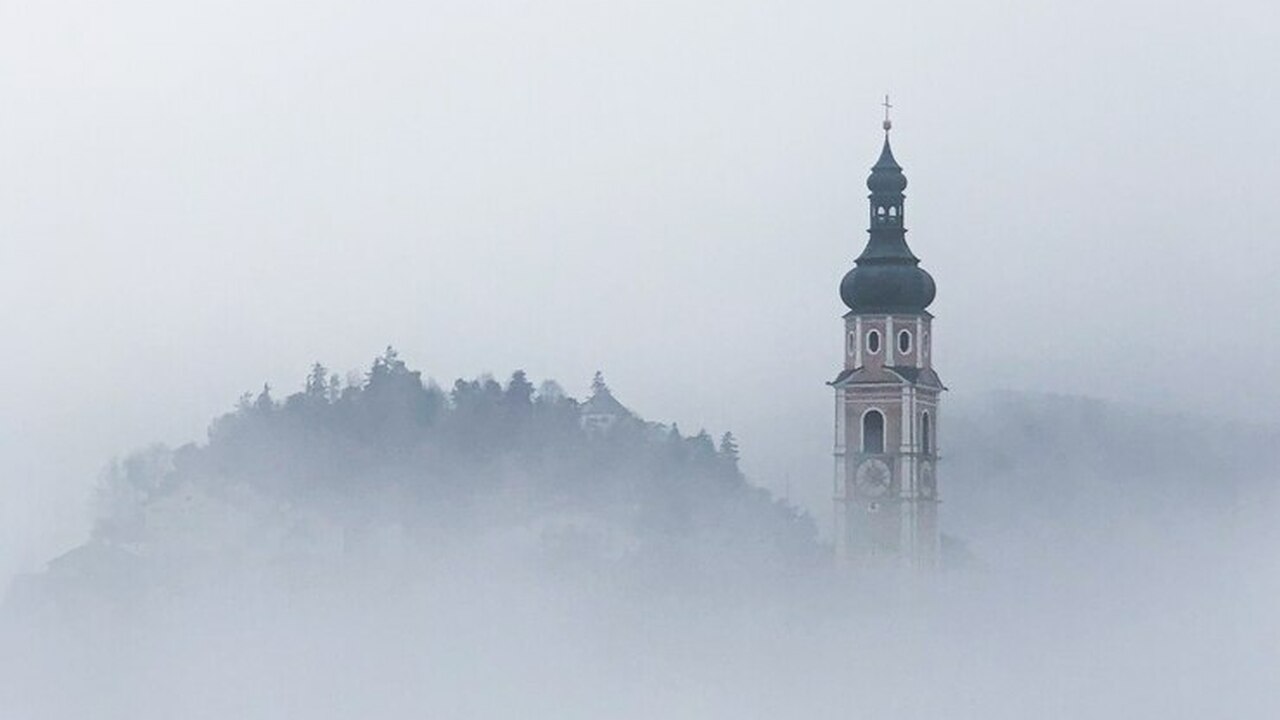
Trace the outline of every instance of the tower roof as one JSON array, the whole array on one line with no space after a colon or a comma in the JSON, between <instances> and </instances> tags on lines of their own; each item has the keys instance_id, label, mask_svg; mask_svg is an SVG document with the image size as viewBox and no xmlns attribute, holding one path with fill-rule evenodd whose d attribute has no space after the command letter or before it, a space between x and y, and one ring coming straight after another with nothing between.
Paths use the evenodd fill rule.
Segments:
<instances>
[{"instance_id":1,"label":"tower roof","mask_svg":"<svg viewBox=\"0 0 1280 720\"><path fill-rule=\"evenodd\" d=\"M629 414L628 410L616 399L607 387L600 387L594 391L592 395L581 407L581 413L585 415L604 415L623 416Z\"/></svg>"},{"instance_id":2,"label":"tower roof","mask_svg":"<svg viewBox=\"0 0 1280 720\"><path fill-rule=\"evenodd\" d=\"M901 172L902 168L897 162L893 155L889 138L889 132L886 131L881 153L875 164L871 167L873 171L887 171L889 170Z\"/></svg>"},{"instance_id":3,"label":"tower roof","mask_svg":"<svg viewBox=\"0 0 1280 720\"><path fill-rule=\"evenodd\" d=\"M887 130L880 156L873 166L872 171L867 180L867 187L873 194L901 194L907 186L907 180L902 171L902 167L898 164L892 152Z\"/></svg>"},{"instance_id":4,"label":"tower roof","mask_svg":"<svg viewBox=\"0 0 1280 720\"><path fill-rule=\"evenodd\" d=\"M889 138L890 122L886 119L884 141L881 152L867 180L869 190L870 222L868 242L852 268L843 278L840 288L841 299L855 313L923 313L936 296L936 286L930 274L919 267L919 260L911 251L905 240L904 196L907 180L893 154Z\"/></svg>"}]
</instances>

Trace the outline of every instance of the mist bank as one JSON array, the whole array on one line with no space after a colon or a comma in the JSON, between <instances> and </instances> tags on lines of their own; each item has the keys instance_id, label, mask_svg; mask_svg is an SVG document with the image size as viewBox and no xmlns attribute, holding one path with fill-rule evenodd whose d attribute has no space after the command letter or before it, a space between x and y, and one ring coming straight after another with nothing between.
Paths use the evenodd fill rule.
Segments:
<instances>
[{"instance_id":1,"label":"mist bank","mask_svg":"<svg viewBox=\"0 0 1280 720\"><path fill-rule=\"evenodd\" d=\"M528 542L499 537L392 558L385 553L347 555L357 561L306 583L244 567L198 573L115 607L72 593L57 608L0 622L0 701L13 718L343 718L358 714L397 719L426 716L565 718L847 717L879 712L896 717L1014 718L1275 717L1280 631L1274 600L1280 584L1273 551L1277 536L1267 528L1237 524L1229 534L1189 522L1167 538L1113 532L1105 550L1065 546L1035 565L979 567L927 579L872 586L866 578L804 577L794 581L722 582L691 592L686 579L651 571L588 569L551 563Z\"/></svg>"},{"instance_id":2,"label":"mist bank","mask_svg":"<svg viewBox=\"0 0 1280 720\"><path fill-rule=\"evenodd\" d=\"M599 377L591 399L576 401L549 381L536 388L527 378L459 380L447 392L387 352L359 379L343 383L316 366L299 391L278 401L267 387L212 424L206 441L177 448L151 447L113 464L101 478L92 537L38 574L13 582L0 617L0 704L16 718L423 717L845 717L875 712L900 717L1272 717L1280 705L1272 682L1280 663L1280 633L1275 434L1271 429L1156 413L1083 398L998 394L954 403L945 414L944 516L952 552L947 570L933 577L847 575L835 572L808 516L749 483L738 468L737 442L638 418Z\"/></svg>"},{"instance_id":3,"label":"mist bank","mask_svg":"<svg viewBox=\"0 0 1280 720\"><path fill-rule=\"evenodd\" d=\"M943 439L944 527L971 540L972 550L991 561L995 556L1057 551L1064 545L1106 544L1108 538L1141 532L1175 539L1195 524L1219 524L1224 533L1237 526L1273 523L1280 507L1280 427L1157 410L1081 396L1002 392L960 397L943 410L947 436Z\"/></svg>"}]
</instances>

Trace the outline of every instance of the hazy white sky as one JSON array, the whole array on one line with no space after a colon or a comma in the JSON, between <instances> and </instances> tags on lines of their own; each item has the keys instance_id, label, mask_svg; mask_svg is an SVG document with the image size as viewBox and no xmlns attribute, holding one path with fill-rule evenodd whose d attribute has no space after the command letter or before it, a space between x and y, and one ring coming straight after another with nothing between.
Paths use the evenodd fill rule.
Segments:
<instances>
[{"instance_id":1,"label":"hazy white sky","mask_svg":"<svg viewBox=\"0 0 1280 720\"><path fill-rule=\"evenodd\" d=\"M20 565L43 559L50 545L78 540L87 488L108 458L148 442L199 439L209 419L265 380L291 393L315 359L345 373L392 342L412 364L441 379L522 368L582 393L594 369L603 369L622 400L649 418L740 434L749 471L762 483L822 499L829 484L830 380L841 362L838 282L865 239L865 176L879 149L880 96L894 94L896 152L909 177L908 240L938 281L936 364L957 394L1009 387L1069 392L1269 421L1276 419L1280 380L1269 368L1280 347L1276 326L1280 167L1277 8L1268 2L697 2L381 2L0 0L0 323L6 384L0 431L0 541Z\"/></svg>"}]
</instances>

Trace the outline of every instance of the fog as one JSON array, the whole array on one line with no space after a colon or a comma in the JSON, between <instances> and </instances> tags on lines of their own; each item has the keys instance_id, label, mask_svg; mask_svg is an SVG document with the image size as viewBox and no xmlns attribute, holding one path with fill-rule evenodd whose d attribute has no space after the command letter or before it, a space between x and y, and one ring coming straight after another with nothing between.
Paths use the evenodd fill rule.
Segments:
<instances>
[{"instance_id":1,"label":"fog","mask_svg":"<svg viewBox=\"0 0 1280 720\"><path fill-rule=\"evenodd\" d=\"M811 515L820 545L830 540L831 389L842 341L837 284L865 240L865 176L878 151L882 96L893 94L895 151L909 178L909 242L938 282L934 359L949 388L940 421L942 526L966 560L924 587L889 581L888 600L820 569L796 579L733 577L716 590L619 570L547 570L538 543L486 529L432 553L382 550L355 558L306 591L252 574L175 598L149 599L144 617L122 620L94 604L51 614L6 613L3 703L30 717L656 716L925 714L964 717L1274 716L1278 659L1275 432L1280 382L1267 371L1280 346L1275 328L1279 169L1276 9L1268 3L881 3L222 2L0 2L0 328L8 381L0 428L0 584L47 576L45 564L93 538L105 468L144 447L204 442L210 422L267 382L284 399L316 360L361 378L373 353L393 343L411 366L441 383L521 368L582 398L599 368L628 407L652 421L738 436L745 478Z\"/></svg>"},{"instance_id":2,"label":"fog","mask_svg":"<svg viewBox=\"0 0 1280 720\"><path fill-rule=\"evenodd\" d=\"M98 479L92 535L83 545L11 584L0 617L0 703L16 718L417 717L768 717L928 716L975 717L1272 717L1280 704L1274 673L1280 666L1280 566L1274 553L1277 483L1232 459L1244 455L1272 468L1280 448L1276 429L1168 415L1079 397L996 394L954 409L948 521L940 573L837 569L809 519L742 479L734 445L626 415L604 432L579 428L579 406L550 381L537 390L518 372L504 387L493 380L458 381L447 395L387 350L356 385L326 384L323 368L313 370L304 389L279 402L263 391L212 423L207 441L171 450L156 445L122 459Z\"/></svg>"},{"instance_id":3,"label":"fog","mask_svg":"<svg viewBox=\"0 0 1280 720\"><path fill-rule=\"evenodd\" d=\"M954 577L916 593L867 598L846 583L786 592L771 600L725 594L699 600L608 593L594 583L545 585L522 576L495 582L492 563L430 583L381 585L363 576L349 589L290 600L211 582L185 605L153 607L142 629L103 623L81 628L73 640L43 625L38 640L22 643L27 656L6 666L6 679L22 688L5 694L9 717L341 718L355 715L489 717L856 717L878 712L900 717L1014 718L1019 717L1274 717L1276 668L1275 574L1258 575L1257 555L1221 566L1222 544L1148 545L1121 544L1124 551L1149 550L1140 560L1109 549L1048 573Z\"/></svg>"}]
</instances>

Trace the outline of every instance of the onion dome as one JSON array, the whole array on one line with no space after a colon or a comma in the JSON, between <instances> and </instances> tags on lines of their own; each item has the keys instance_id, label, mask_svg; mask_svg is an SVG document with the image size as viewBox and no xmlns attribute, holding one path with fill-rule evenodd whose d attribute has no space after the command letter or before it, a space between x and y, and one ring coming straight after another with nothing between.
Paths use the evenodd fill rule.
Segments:
<instances>
[{"instance_id":1,"label":"onion dome","mask_svg":"<svg viewBox=\"0 0 1280 720\"><path fill-rule=\"evenodd\" d=\"M872 171L867 180L867 187L873 193L902 193L907 186L907 179L893 156L887 133L880 157L872 168Z\"/></svg>"},{"instance_id":2,"label":"onion dome","mask_svg":"<svg viewBox=\"0 0 1280 720\"><path fill-rule=\"evenodd\" d=\"M936 284L928 272L914 265L880 265L860 264L845 275L840 286L840 295L845 304L853 311L859 313L921 313L931 304L936 294Z\"/></svg>"},{"instance_id":3,"label":"onion dome","mask_svg":"<svg viewBox=\"0 0 1280 720\"><path fill-rule=\"evenodd\" d=\"M904 215L906 178L893 156L888 137L889 124L886 120L886 135L881 155L872 169L867 185L870 190L870 222L868 243L855 262L855 267L844 276L840 286L840 295L845 304L855 313L923 313L935 298L936 286L930 274L918 266L920 260L913 255L905 240Z\"/></svg>"}]
</instances>

